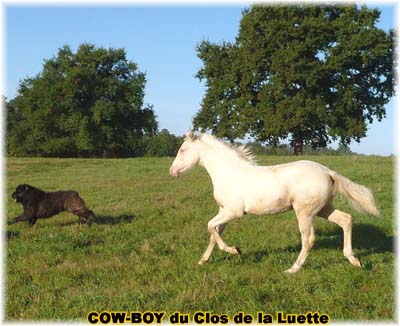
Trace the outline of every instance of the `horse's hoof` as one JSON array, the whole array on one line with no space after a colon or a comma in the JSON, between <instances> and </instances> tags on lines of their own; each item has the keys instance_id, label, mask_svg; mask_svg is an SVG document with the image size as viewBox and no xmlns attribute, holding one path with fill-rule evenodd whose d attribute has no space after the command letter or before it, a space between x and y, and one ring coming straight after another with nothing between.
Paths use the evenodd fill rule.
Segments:
<instances>
[{"instance_id":1,"label":"horse's hoof","mask_svg":"<svg viewBox=\"0 0 400 326\"><path fill-rule=\"evenodd\" d=\"M293 274L299 271L297 270L299 269L291 268L284 271L286 274Z\"/></svg>"},{"instance_id":2,"label":"horse's hoof","mask_svg":"<svg viewBox=\"0 0 400 326\"><path fill-rule=\"evenodd\" d=\"M201 259L198 263L198 265L203 265L207 263L208 261L209 260L205 260Z\"/></svg>"},{"instance_id":3,"label":"horse's hoof","mask_svg":"<svg viewBox=\"0 0 400 326\"><path fill-rule=\"evenodd\" d=\"M234 249L233 254L237 255L241 255L242 254L240 248L236 246L232 249Z\"/></svg>"},{"instance_id":4,"label":"horse's hoof","mask_svg":"<svg viewBox=\"0 0 400 326\"><path fill-rule=\"evenodd\" d=\"M359 259L358 259L352 255L348 255L350 256L346 256L346 257L353 266L357 267L361 267L361 263Z\"/></svg>"},{"instance_id":5,"label":"horse's hoof","mask_svg":"<svg viewBox=\"0 0 400 326\"><path fill-rule=\"evenodd\" d=\"M355 259L351 261L351 264L356 267L361 267L361 264L360 260L356 259L358 258L353 258Z\"/></svg>"}]
</instances>

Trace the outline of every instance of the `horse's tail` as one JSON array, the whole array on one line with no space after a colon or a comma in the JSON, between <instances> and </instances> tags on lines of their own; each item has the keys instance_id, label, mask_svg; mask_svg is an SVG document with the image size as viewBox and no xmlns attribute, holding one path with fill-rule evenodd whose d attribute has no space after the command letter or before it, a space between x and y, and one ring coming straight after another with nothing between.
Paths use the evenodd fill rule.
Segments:
<instances>
[{"instance_id":1,"label":"horse's tail","mask_svg":"<svg viewBox=\"0 0 400 326\"><path fill-rule=\"evenodd\" d=\"M349 201L352 206L358 211L367 213L379 217L380 213L376 206L374 197L370 189L358 184L339 174L333 171L329 171L330 176L334 182L333 194L338 193L345 196Z\"/></svg>"}]
</instances>

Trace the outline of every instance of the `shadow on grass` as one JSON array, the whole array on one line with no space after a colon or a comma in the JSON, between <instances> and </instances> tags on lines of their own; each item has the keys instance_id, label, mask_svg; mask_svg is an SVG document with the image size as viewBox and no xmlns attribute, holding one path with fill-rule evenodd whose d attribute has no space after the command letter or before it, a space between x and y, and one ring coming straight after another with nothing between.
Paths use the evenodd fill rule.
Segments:
<instances>
[{"instance_id":1,"label":"shadow on grass","mask_svg":"<svg viewBox=\"0 0 400 326\"><path fill-rule=\"evenodd\" d=\"M130 215L122 214L124 215L117 216L103 215L99 215L94 219L93 224L106 224L110 225L121 224L125 224L130 223L135 219L135 215Z\"/></svg>"},{"instance_id":2,"label":"shadow on grass","mask_svg":"<svg viewBox=\"0 0 400 326\"><path fill-rule=\"evenodd\" d=\"M363 251L362 256L366 256L373 253L379 253L394 252L394 240L393 236L387 236L384 231L374 225L362 224L353 224L352 239L353 249L360 251ZM334 230L324 231L316 234L316 241L312 251L322 249L326 249L343 250L343 230L338 228ZM269 255L286 252L286 253L291 252L299 253L301 249L301 244L300 233L299 235L299 243L297 246L293 246L276 249L270 249L266 248L262 250L244 253L243 259L253 262L259 262Z\"/></svg>"},{"instance_id":3,"label":"shadow on grass","mask_svg":"<svg viewBox=\"0 0 400 326\"><path fill-rule=\"evenodd\" d=\"M11 240L12 239L20 236L20 232L18 231L6 231L6 238L7 240Z\"/></svg>"},{"instance_id":4,"label":"shadow on grass","mask_svg":"<svg viewBox=\"0 0 400 326\"><path fill-rule=\"evenodd\" d=\"M368 224L354 224L352 232L352 239L353 249L366 251L367 254L372 253L377 253L394 252L394 240L393 236L387 236L383 230L376 226ZM321 233L321 235L325 237L317 239L314 247L315 249L322 248L336 248L343 249L343 233L341 229L338 229L328 233Z\"/></svg>"},{"instance_id":5,"label":"shadow on grass","mask_svg":"<svg viewBox=\"0 0 400 326\"><path fill-rule=\"evenodd\" d=\"M117 216L103 215L96 215L92 223L92 225L94 224L98 224L102 225L106 224L108 225L125 224L130 223L135 219L135 215L128 215L125 214ZM80 224L84 225L87 223L83 222L79 222L78 220L73 220L66 222L58 224L61 226L68 226L76 224Z\"/></svg>"},{"instance_id":6,"label":"shadow on grass","mask_svg":"<svg viewBox=\"0 0 400 326\"><path fill-rule=\"evenodd\" d=\"M119 216L103 215L97 215L92 222L92 224L108 224L110 225L131 223L135 219L135 215L128 215L124 214ZM71 220L66 222L57 223L58 226L66 226L75 225L81 224L86 225L86 223L83 219L79 220L75 215L70 215L76 218L71 218ZM10 239L14 237L19 236L19 231L17 232L11 231L7 231L7 239ZM45 223L36 223L34 227L36 228L47 227Z\"/></svg>"}]
</instances>

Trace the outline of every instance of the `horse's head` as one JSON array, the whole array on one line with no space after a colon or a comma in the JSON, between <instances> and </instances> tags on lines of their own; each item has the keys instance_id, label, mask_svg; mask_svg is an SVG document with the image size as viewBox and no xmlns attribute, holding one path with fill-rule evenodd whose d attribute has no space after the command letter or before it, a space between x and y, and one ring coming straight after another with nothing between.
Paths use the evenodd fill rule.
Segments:
<instances>
[{"instance_id":1,"label":"horse's head","mask_svg":"<svg viewBox=\"0 0 400 326\"><path fill-rule=\"evenodd\" d=\"M198 139L193 132L188 132L184 141L179 150L177 155L170 168L169 172L171 176L178 177L180 173L181 173L189 169L198 164L199 160L198 147L197 149L196 143Z\"/></svg>"}]
</instances>

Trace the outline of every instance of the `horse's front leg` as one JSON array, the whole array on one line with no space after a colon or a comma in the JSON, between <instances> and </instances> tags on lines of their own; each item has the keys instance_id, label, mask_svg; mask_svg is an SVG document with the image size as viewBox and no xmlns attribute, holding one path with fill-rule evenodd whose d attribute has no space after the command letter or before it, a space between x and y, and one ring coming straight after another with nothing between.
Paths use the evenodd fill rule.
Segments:
<instances>
[{"instance_id":1,"label":"horse's front leg","mask_svg":"<svg viewBox=\"0 0 400 326\"><path fill-rule=\"evenodd\" d=\"M211 234L208 246L202 257L198 263L199 264L201 265L207 263L215 246L216 242L213 234ZM216 231L221 235L226 225L226 222L225 224L221 224L216 227Z\"/></svg>"},{"instance_id":2,"label":"horse's front leg","mask_svg":"<svg viewBox=\"0 0 400 326\"><path fill-rule=\"evenodd\" d=\"M306 215L301 213L297 213L297 217L299 225L299 229L301 234L302 245L300 253L296 261L291 268L285 271L287 273L295 273L299 271L303 265L311 249L314 244L315 237L313 225L313 220L315 218L311 215Z\"/></svg>"},{"instance_id":3,"label":"horse's front leg","mask_svg":"<svg viewBox=\"0 0 400 326\"><path fill-rule=\"evenodd\" d=\"M220 212L218 215L208 222L208 229L210 233L214 238L214 240L217 244L220 250L225 251L229 253L234 255L238 255L241 253L239 248L237 247L231 247L226 244L221 237L219 231L218 233L218 228L222 225L223 225L236 218L240 216L230 213L232 212L220 210Z\"/></svg>"}]
</instances>

